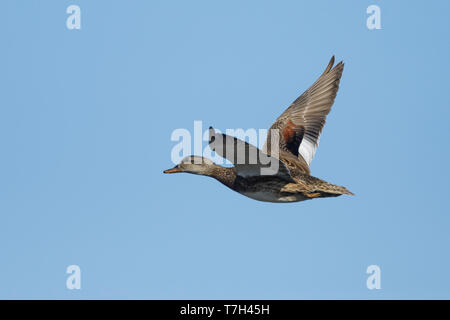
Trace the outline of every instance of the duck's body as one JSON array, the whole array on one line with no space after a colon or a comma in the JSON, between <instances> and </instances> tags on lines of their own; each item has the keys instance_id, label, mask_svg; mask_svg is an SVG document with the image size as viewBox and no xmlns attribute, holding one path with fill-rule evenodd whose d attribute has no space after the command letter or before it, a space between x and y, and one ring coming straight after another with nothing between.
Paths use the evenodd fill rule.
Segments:
<instances>
[{"instance_id":1,"label":"duck's body","mask_svg":"<svg viewBox=\"0 0 450 320\"><path fill-rule=\"evenodd\" d=\"M292 181L276 175L272 176L264 175L243 177L238 175L235 167L222 167L214 164L210 173L202 175L212 177L231 189L239 193L252 199L267 202L275 202L279 203L290 202L297 202L320 197L335 197L344 194L352 194L344 187L333 185L310 175L302 173L292 177Z\"/></svg>"},{"instance_id":2,"label":"duck's body","mask_svg":"<svg viewBox=\"0 0 450 320\"><path fill-rule=\"evenodd\" d=\"M256 177L256 178L239 179L237 186L234 190L250 198L261 201L270 202L294 202L306 200L305 196L300 192L286 192L285 190L290 187L297 186L296 184L288 182L282 179L266 177L267 178L260 178Z\"/></svg>"},{"instance_id":3,"label":"duck's body","mask_svg":"<svg viewBox=\"0 0 450 320\"><path fill-rule=\"evenodd\" d=\"M302 194L298 192L285 192L284 190L294 184L276 176L260 176L242 177L236 174L236 168L226 168L220 167L223 169L215 170L210 176L216 179L233 190L243 195L256 200L268 202L292 202L306 200Z\"/></svg>"},{"instance_id":4,"label":"duck's body","mask_svg":"<svg viewBox=\"0 0 450 320\"><path fill-rule=\"evenodd\" d=\"M309 165L314 155L326 116L330 110L337 92L343 69L342 61L333 68L334 61L333 57L322 76L285 111L275 122L270 129L266 145L261 150L246 142L217 132L210 127L210 145L211 149L234 164L231 168L219 166L208 159L196 156L185 157L182 162L172 169L163 172L168 173L185 172L212 177L239 193L253 199L268 202L295 202L317 198L334 197L344 194L353 195L345 187L334 185L310 175Z\"/></svg>"}]
</instances>

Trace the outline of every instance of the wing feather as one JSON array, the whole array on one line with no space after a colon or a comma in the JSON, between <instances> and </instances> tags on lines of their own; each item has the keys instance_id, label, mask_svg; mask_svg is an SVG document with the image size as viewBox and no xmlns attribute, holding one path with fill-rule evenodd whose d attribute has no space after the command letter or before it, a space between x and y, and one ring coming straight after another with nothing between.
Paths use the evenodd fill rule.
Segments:
<instances>
[{"instance_id":1,"label":"wing feather","mask_svg":"<svg viewBox=\"0 0 450 320\"><path fill-rule=\"evenodd\" d=\"M307 90L290 105L271 126L263 151L270 153L270 140L271 130L280 130L279 148L290 152L305 161L308 167L309 167L317 149L321 133L326 121L326 117L329 113L334 102L339 87L340 79L343 73L344 65L342 61L333 67L334 63L334 55L322 75L315 81L311 87Z\"/></svg>"},{"instance_id":2,"label":"wing feather","mask_svg":"<svg viewBox=\"0 0 450 320\"><path fill-rule=\"evenodd\" d=\"M209 129L210 139L209 144L210 148L222 157L230 161L235 166L237 175L244 177L255 176L275 175L288 181L293 181L288 167L278 159L266 154L256 147L240 139L216 132L211 126Z\"/></svg>"}]
</instances>

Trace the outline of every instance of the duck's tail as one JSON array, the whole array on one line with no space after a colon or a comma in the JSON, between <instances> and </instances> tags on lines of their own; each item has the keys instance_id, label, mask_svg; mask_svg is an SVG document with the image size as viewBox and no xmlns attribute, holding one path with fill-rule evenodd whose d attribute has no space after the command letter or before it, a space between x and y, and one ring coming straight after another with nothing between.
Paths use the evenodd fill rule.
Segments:
<instances>
[{"instance_id":1,"label":"duck's tail","mask_svg":"<svg viewBox=\"0 0 450 320\"><path fill-rule=\"evenodd\" d=\"M307 196L311 198L320 197L334 197L342 195L354 195L354 193L350 192L346 187L332 184L314 177L314 179L317 179L314 184L314 188Z\"/></svg>"},{"instance_id":2,"label":"duck's tail","mask_svg":"<svg viewBox=\"0 0 450 320\"><path fill-rule=\"evenodd\" d=\"M324 186L320 186L319 190L324 193L329 194L329 196L333 196L346 195L354 195L354 193L350 192L346 187L342 186L335 185L328 183L327 182Z\"/></svg>"}]
</instances>

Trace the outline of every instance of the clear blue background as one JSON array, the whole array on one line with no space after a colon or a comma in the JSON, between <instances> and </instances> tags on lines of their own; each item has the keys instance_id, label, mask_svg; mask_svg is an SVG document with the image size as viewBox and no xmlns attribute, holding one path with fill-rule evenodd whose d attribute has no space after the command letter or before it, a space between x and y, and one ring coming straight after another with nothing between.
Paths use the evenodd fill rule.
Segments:
<instances>
[{"instance_id":1,"label":"clear blue background","mask_svg":"<svg viewBox=\"0 0 450 320\"><path fill-rule=\"evenodd\" d=\"M167 298L343 299L414 298L450 298L449 218L449 143L450 3L445 1L133 1L10 1L0 4L1 71L0 76L0 298ZM202 120L205 128L268 128L278 115L320 75L332 54L346 63L339 92L311 167L313 175L347 187L357 195L289 204L273 204L254 201L229 190L212 179L191 175L163 175L162 170L171 167L172 131L177 128L193 129L193 120ZM66 290L66 268L73 263L82 267L82 290ZM373 3L381 7L382 31L366 29L366 8ZM66 29L66 9L71 3L81 6L81 30ZM366 268L373 263L381 267L381 290L366 289Z\"/></svg>"}]
</instances>

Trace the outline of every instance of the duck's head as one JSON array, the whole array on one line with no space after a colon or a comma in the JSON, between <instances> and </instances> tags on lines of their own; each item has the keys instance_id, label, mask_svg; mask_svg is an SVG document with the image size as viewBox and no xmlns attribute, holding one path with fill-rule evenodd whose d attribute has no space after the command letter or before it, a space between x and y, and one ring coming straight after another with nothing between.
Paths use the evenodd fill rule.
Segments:
<instances>
[{"instance_id":1,"label":"duck's head","mask_svg":"<svg viewBox=\"0 0 450 320\"><path fill-rule=\"evenodd\" d=\"M212 171L215 165L212 161L206 158L199 156L194 156L190 155L182 159L180 163L173 168L163 171L165 173L178 173L185 172L193 174L205 175L209 175Z\"/></svg>"}]
</instances>

